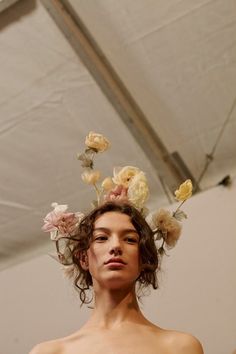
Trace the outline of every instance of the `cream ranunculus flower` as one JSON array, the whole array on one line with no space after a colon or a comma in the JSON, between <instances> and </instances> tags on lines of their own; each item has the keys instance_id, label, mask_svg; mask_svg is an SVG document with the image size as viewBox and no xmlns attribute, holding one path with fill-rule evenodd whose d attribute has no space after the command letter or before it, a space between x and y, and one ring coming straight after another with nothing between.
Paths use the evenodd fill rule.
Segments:
<instances>
[{"instance_id":1,"label":"cream ranunculus flower","mask_svg":"<svg viewBox=\"0 0 236 354\"><path fill-rule=\"evenodd\" d=\"M100 178L100 171L89 170L85 170L81 175L82 180L86 183L88 184L92 184L94 185Z\"/></svg>"},{"instance_id":2,"label":"cream ranunculus flower","mask_svg":"<svg viewBox=\"0 0 236 354\"><path fill-rule=\"evenodd\" d=\"M110 144L108 140L102 135L94 132L90 132L86 137L85 144L88 148L91 148L97 150L97 152L102 152L108 149L108 148Z\"/></svg>"},{"instance_id":3,"label":"cream ranunculus flower","mask_svg":"<svg viewBox=\"0 0 236 354\"><path fill-rule=\"evenodd\" d=\"M129 186L128 191L128 198L131 203L137 208L139 209L143 208L143 207L149 196L149 190L146 177L144 173L141 171L133 177Z\"/></svg>"},{"instance_id":4,"label":"cream ranunculus flower","mask_svg":"<svg viewBox=\"0 0 236 354\"><path fill-rule=\"evenodd\" d=\"M111 190L114 186L114 184L111 177L108 177L104 179L101 185L104 190L107 191Z\"/></svg>"},{"instance_id":5,"label":"cream ranunculus flower","mask_svg":"<svg viewBox=\"0 0 236 354\"><path fill-rule=\"evenodd\" d=\"M192 183L190 179L187 179L185 182L180 185L178 190L175 191L175 195L177 200L180 201L184 201L191 197L192 193L192 189L193 189Z\"/></svg>"},{"instance_id":6,"label":"cream ranunculus flower","mask_svg":"<svg viewBox=\"0 0 236 354\"><path fill-rule=\"evenodd\" d=\"M127 188L128 188L134 176L141 172L140 169L137 168L132 166L126 166L122 168L118 167L115 167L113 170L113 179L112 177L113 182L117 185L121 185Z\"/></svg>"}]
</instances>

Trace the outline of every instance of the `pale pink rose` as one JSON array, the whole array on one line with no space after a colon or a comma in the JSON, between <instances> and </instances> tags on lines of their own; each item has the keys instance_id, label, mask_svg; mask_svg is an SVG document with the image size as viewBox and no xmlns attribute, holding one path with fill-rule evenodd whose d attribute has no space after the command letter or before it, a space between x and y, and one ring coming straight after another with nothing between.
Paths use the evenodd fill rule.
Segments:
<instances>
[{"instance_id":1,"label":"pale pink rose","mask_svg":"<svg viewBox=\"0 0 236 354\"><path fill-rule=\"evenodd\" d=\"M65 205L57 205L59 204L55 203L52 205L54 206L54 210L49 213L48 213L44 219L44 224L42 228L42 230L46 232L50 232L51 236L51 238L55 240L56 239L61 236L72 235L74 234L80 221L84 214L80 213L71 213L65 212L69 206Z\"/></svg>"},{"instance_id":2,"label":"pale pink rose","mask_svg":"<svg viewBox=\"0 0 236 354\"><path fill-rule=\"evenodd\" d=\"M60 234L65 235L72 235L75 231L76 227L78 223L78 219L76 217L74 213L66 213L62 215L61 216L57 223L57 227Z\"/></svg>"},{"instance_id":3,"label":"pale pink rose","mask_svg":"<svg viewBox=\"0 0 236 354\"><path fill-rule=\"evenodd\" d=\"M44 220L45 223L43 227L42 226L43 231L47 232L51 232L57 230L62 234L70 234L73 230L75 226L78 221L74 213L63 213L57 216L53 210L51 213L47 214L47 215Z\"/></svg>"},{"instance_id":4,"label":"pale pink rose","mask_svg":"<svg viewBox=\"0 0 236 354\"><path fill-rule=\"evenodd\" d=\"M121 185L118 185L107 194L104 198L105 201L115 201L124 202L128 202L127 192L127 188Z\"/></svg>"},{"instance_id":5,"label":"pale pink rose","mask_svg":"<svg viewBox=\"0 0 236 354\"><path fill-rule=\"evenodd\" d=\"M52 208L53 206L54 210L48 213L44 219L44 225L42 228L43 231L48 232L54 231L58 228L56 226L58 221L60 218L66 211L68 207L68 205L59 205L56 203L52 203Z\"/></svg>"}]
</instances>

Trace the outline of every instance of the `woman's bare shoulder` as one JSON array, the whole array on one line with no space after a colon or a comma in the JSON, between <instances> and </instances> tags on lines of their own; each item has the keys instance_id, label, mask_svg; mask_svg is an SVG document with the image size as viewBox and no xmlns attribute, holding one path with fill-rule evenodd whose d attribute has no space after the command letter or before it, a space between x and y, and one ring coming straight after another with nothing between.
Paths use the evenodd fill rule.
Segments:
<instances>
[{"instance_id":1,"label":"woman's bare shoulder","mask_svg":"<svg viewBox=\"0 0 236 354\"><path fill-rule=\"evenodd\" d=\"M68 352L68 347L69 347L76 341L80 338L83 333L83 328L80 329L80 330L65 337L60 338L53 340L43 342L37 345L31 350L29 354L63 354L67 352Z\"/></svg>"},{"instance_id":2,"label":"woman's bare shoulder","mask_svg":"<svg viewBox=\"0 0 236 354\"><path fill-rule=\"evenodd\" d=\"M204 354L202 345L198 339L192 335L187 333L175 331L173 330L166 330L165 336L171 350L170 353L172 353L172 349L173 349L173 353L190 354Z\"/></svg>"},{"instance_id":3,"label":"woman's bare shoulder","mask_svg":"<svg viewBox=\"0 0 236 354\"><path fill-rule=\"evenodd\" d=\"M63 345L61 341L59 340L54 340L52 341L44 342L37 345L31 350L29 354L63 354Z\"/></svg>"}]
</instances>

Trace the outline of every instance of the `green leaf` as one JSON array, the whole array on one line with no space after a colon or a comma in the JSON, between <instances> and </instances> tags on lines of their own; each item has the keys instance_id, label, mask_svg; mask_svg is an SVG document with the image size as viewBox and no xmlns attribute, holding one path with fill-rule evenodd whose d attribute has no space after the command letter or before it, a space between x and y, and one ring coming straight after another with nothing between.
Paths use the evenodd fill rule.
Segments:
<instances>
[{"instance_id":1,"label":"green leaf","mask_svg":"<svg viewBox=\"0 0 236 354\"><path fill-rule=\"evenodd\" d=\"M177 211L173 213L173 215L178 221L182 221L182 220L187 218L187 215L181 210L177 210Z\"/></svg>"}]
</instances>

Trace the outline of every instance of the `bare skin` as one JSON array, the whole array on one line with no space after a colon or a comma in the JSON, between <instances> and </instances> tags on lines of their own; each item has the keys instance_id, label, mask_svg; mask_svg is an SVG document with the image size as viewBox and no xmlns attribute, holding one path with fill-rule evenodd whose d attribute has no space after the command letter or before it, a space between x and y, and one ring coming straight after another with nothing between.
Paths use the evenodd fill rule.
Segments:
<instances>
[{"instance_id":1,"label":"bare skin","mask_svg":"<svg viewBox=\"0 0 236 354\"><path fill-rule=\"evenodd\" d=\"M87 259L83 260L82 266L90 271L93 281L95 304L93 312L87 323L78 331L67 337L39 344L29 354L101 354L105 353L116 354L203 354L203 350L199 341L191 335L175 331L162 329L148 321L140 311L135 292L135 281L140 273L141 267L139 260L139 248L138 244L139 236L127 215L116 212L108 212L96 219L93 241L87 253ZM112 258L120 258L124 264L109 262Z\"/></svg>"}]
</instances>

